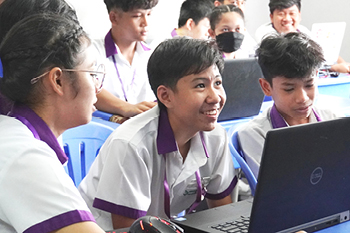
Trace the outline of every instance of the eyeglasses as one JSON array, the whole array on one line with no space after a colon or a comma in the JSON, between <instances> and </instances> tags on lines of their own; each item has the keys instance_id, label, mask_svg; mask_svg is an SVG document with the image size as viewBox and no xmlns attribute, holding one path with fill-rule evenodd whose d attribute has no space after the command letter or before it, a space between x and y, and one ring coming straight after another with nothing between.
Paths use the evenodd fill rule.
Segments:
<instances>
[{"instance_id":1,"label":"eyeglasses","mask_svg":"<svg viewBox=\"0 0 350 233\"><path fill-rule=\"evenodd\" d=\"M101 91L105 77L105 66L102 64L100 64L97 68L97 69L93 71L91 70L87 70L69 69L62 69L62 71L69 72L88 72L93 79L94 82L97 89L97 93L99 93ZM48 71L43 74L32 79L31 80L31 84L35 84L38 80L50 72Z\"/></svg>"}]
</instances>

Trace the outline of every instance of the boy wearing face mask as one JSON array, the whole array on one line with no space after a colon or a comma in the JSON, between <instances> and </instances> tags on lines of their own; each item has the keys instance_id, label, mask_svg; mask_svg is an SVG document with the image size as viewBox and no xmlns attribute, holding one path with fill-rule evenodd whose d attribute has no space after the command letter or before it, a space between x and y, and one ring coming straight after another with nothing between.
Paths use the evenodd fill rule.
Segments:
<instances>
[{"instance_id":1,"label":"boy wearing face mask","mask_svg":"<svg viewBox=\"0 0 350 233\"><path fill-rule=\"evenodd\" d=\"M231 59L238 58L244 58L253 57L255 54L255 50L257 46L256 42L245 37L246 30L244 24L244 15L241 9L233 5L220 5L222 6L215 7L211 15L210 19L210 23L211 29L209 29L210 36L217 41L219 47L223 53L225 58Z\"/></svg>"}]
</instances>

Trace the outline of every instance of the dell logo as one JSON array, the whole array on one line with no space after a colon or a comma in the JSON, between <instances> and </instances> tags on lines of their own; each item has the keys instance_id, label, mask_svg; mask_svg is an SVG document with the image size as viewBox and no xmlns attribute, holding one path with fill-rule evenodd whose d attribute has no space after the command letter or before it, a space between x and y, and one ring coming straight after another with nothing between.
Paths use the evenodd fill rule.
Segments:
<instances>
[{"instance_id":1,"label":"dell logo","mask_svg":"<svg viewBox=\"0 0 350 233\"><path fill-rule=\"evenodd\" d=\"M321 178L322 180L323 173L323 169L321 167L317 167L311 174L310 179L311 184L315 185L320 182Z\"/></svg>"}]
</instances>

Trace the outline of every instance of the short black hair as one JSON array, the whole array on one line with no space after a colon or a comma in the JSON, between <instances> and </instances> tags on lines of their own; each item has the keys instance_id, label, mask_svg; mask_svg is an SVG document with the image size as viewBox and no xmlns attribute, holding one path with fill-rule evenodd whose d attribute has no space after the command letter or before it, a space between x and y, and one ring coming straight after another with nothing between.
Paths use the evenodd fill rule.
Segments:
<instances>
[{"instance_id":1,"label":"short black hair","mask_svg":"<svg viewBox=\"0 0 350 233\"><path fill-rule=\"evenodd\" d=\"M187 0L183 2L181 6L180 13L178 21L178 28L180 28L185 25L188 19L193 19L196 25L203 19L206 18L210 19L209 18L213 8L214 8L214 4L209 0Z\"/></svg>"},{"instance_id":2,"label":"short black hair","mask_svg":"<svg viewBox=\"0 0 350 233\"><path fill-rule=\"evenodd\" d=\"M309 76L319 68L325 60L323 54L322 48L318 44L305 34L298 32L292 32L284 35L274 34L263 39L256 53L260 67L266 80L272 85L272 79L278 76L282 76L286 78L305 78Z\"/></svg>"},{"instance_id":3,"label":"short black hair","mask_svg":"<svg viewBox=\"0 0 350 233\"><path fill-rule=\"evenodd\" d=\"M157 5L158 4L158 0L104 0L104 2L107 8L108 12L110 12L113 8L120 9L125 12L131 11L137 9L151 9Z\"/></svg>"},{"instance_id":4,"label":"short black hair","mask_svg":"<svg viewBox=\"0 0 350 233\"><path fill-rule=\"evenodd\" d=\"M270 0L269 7L271 15L277 8L277 10L281 10L289 8L295 5L296 5L300 12L301 8L301 0Z\"/></svg>"},{"instance_id":5,"label":"short black hair","mask_svg":"<svg viewBox=\"0 0 350 233\"><path fill-rule=\"evenodd\" d=\"M214 8L210 17L210 26L212 30L215 30L216 25L218 24L221 19L223 14L229 12L235 12L241 16L244 22L244 14L242 10L238 7L234 5L221 5Z\"/></svg>"},{"instance_id":6,"label":"short black hair","mask_svg":"<svg viewBox=\"0 0 350 233\"><path fill-rule=\"evenodd\" d=\"M182 37L167 40L158 45L150 57L147 68L150 85L154 93L157 97L160 108L166 108L159 100L157 94L157 90L160 85L164 85L175 91L178 80L188 75L194 74L198 74L202 72L213 65L217 65L220 73L222 73L224 66L224 62L223 57L218 48L214 40L210 40L192 39L190 38Z\"/></svg>"}]
</instances>

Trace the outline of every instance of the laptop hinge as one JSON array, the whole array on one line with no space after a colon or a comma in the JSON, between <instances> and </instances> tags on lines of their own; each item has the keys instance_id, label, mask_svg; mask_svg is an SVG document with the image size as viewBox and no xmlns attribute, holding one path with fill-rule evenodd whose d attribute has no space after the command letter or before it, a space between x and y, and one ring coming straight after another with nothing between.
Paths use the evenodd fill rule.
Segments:
<instances>
[{"instance_id":1,"label":"laptop hinge","mask_svg":"<svg viewBox=\"0 0 350 233\"><path fill-rule=\"evenodd\" d=\"M329 227L349 220L350 215L350 211L345 211L340 213L333 215L320 219L307 223L294 227L277 232L280 233L286 233L295 232L301 230L303 230L307 232L312 232Z\"/></svg>"}]
</instances>

